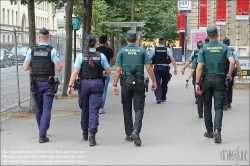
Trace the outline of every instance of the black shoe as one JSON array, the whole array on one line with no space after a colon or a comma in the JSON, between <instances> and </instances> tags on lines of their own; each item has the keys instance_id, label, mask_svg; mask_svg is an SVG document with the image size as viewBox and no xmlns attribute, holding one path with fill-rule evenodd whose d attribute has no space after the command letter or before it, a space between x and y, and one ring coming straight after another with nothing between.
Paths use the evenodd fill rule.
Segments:
<instances>
[{"instance_id":1,"label":"black shoe","mask_svg":"<svg viewBox=\"0 0 250 166\"><path fill-rule=\"evenodd\" d=\"M88 140L88 130L83 130L82 132L83 140L86 141Z\"/></svg>"},{"instance_id":2,"label":"black shoe","mask_svg":"<svg viewBox=\"0 0 250 166\"><path fill-rule=\"evenodd\" d=\"M230 109L231 109L231 104L227 104L227 108Z\"/></svg>"},{"instance_id":3,"label":"black shoe","mask_svg":"<svg viewBox=\"0 0 250 166\"><path fill-rule=\"evenodd\" d=\"M39 140L39 142L42 143L48 142L49 140L49 138L47 137L41 137L40 135Z\"/></svg>"},{"instance_id":4,"label":"black shoe","mask_svg":"<svg viewBox=\"0 0 250 166\"><path fill-rule=\"evenodd\" d=\"M207 130L204 134L205 137L209 138L213 138L214 137L212 132L207 132Z\"/></svg>"},{"instance_id":5,"label":"black shoe","mask_svg":"<svg viewBox=\"0 0 250 166\"><path fill-rule=\"evenodd\" d=\"M227 111L227 105L226 105L224 106L223 107L223 111Z\"/></svg>"},{"instance_id":6,"label":"black shoe","mask_svg":"<svg viewBox=\"0 0 250 166\"><path fill-rule=\"evenodd\" d=\"M196 105L198 102L198 98L196 98L195 103Z\"/></svg>"},{"instance_id":7,"label":"black shoe","mask_svg":"<svg viewBox=\"0 0 250 166\"><path fill-rule=\"evenodd\" d=\"M221 134L217 128L213 134L214 136L214 142L217 143L221 143L222 139L221 138Z\"/></svg>"},{"instance_id":8,"label":"black shoe","mask_svg":"<svg viewBox=\"0 0 250 166\"><path fill-rule=\"evenodd\" d=\"M159 104L161 103L161 100L157 100L156 103Z\"/></svg>"},{"instance_id":9,"label":"black shoe","mask_svg":"<svg viewBox=\"0 0 250 166\"><path fill-rule=\"evenodd\" d=\"M200 113L198 117L200 118L203 118L203 115L201 114Z\"/></svg>"},{"instance_id":10,"label":"black shoe","mask_svg":"<svg viewBox=\"0 0 250 166\"><path fill-rule=\"evenodd\" d=\"M133 131L131 135L133 139L135 145L137 146L141 146L141 140L139 136L139 135L140 134L135 131Z\"/></svg>"},{"instance_id":11,"label":"black shoe","mask_svg":"<svg viewBox=\"0 0 250 166\"><path fill-rule=\"evenodd\" d=\"M161 102L166 102L167 98L166 99L162 99Z\"/></svg>"},{"instance_id":12,"label":"black shoe","mask_svg":"<svg viewBox=\"0 0 250 166\"><path fill-rule=\"evenodd\" d=\"M132 142L133 140L134 139L130 136L126 136L125 139L127 141Z\"/></svg>"},{"instance_id":13,"label":"black shoe","mask_svg":"<svg viewBox=\"0 0 250 166\"><path fill-rule=\"evenodd\" d=\"M90 147L91 146L95 146L96 145L95 134L94 132L94 134L90 133L89 138Z\"/></svg>"}]
</instances>

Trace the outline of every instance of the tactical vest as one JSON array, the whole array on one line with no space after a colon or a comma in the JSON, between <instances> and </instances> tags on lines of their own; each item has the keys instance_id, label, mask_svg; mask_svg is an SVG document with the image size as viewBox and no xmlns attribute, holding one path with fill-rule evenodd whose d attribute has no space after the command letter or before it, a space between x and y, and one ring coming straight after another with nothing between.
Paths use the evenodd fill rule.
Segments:
<instances>
[{"instance_id":1,"label":"tactical vest","mask_svg":"<svg viewBox=\"0 0 250 166\"><path fill-rule=\"evenodd\" d=\"M206 73L215 74L224 74L226 66L226 61L227 55L226 57L227 52L226 51L227 49L225 45L224 44L216 43L216 45L210 43L205 45L207 46L204 48L203 49L204 62L204 66Z\"/></svg>"},{"instance_id":2,"label":"tactical vest","mask_svg":"<svg viewBox=\"0 0 250 166\"><path fill-rule=\"evenodd\" d=\"M196 63L196 68L195 68L193 73L192 76L195 77L196 77L196 70L198 65L197 58L198 60L198 56L194 56L193 59L193 63Z\"/></svg>"},{"instance_id":3,"label":"tactical vest","mask_svg":"<svg viewBox=\"0 0 250 166\"><path fill-rule=\"evenodd\" d=\"M88 58L85 53L82 53L82 57L83 59L81 67L81 71L79 75L81 79L98 79L102 78L104 68L102 67L101 60L101 53L97 51L95 52L89 52L89 59ZM89 60L90 58L90 60L93 65L94 66L89 66Z\"/></svg>"},{"instance_id":4,"label":"tactical vest","mask_svg":"<svg viewBox=\"0 0 250 166\"><path fill-rule=\"evenodd\" d=\"M122 72L125 73L127 74L125 75L132 75L131 72L132 70L136 72L134 74L138 76L144 76L144 56L143 52L144 52L143 48L137 47L124 47L126 48L122 48L121 52L122 68Z\"/></svg>"},{"instance_id":5,"label":"tactical vest","mask_svg":"<svg viewBox=\"0 0 250 166\"><path fill-rule=\"evenodd\" d=\"M230 70L229 69L230 63L228 59L226 61L226 71ZM232 56L234 56L233 53L234 53L234 49L232 48L230 48L232 52Z\"/></svg>"},{"instance_id":6,"label":"tactical vest","mask_svg":"<svg viewBox=\"0 0 250 166\"><path fill-rule=\"evenodd\" d=\"M165 47L158 47L156 48L155 49L155 55L153 59L152 60L152 64L170 64L171 62L171 60L169 56L167 56L167 48Z\"/></svg>"},{"instance_id":7,"label":"tactical vest","mask_svg":"<svg viewBox=\"0 0 250 166\"><path fill-rule=\"evenodd\" d=\"M199 54L199 52L198 54L199 50L195 50L194 52L194 56L192 57L192 61L194 61L194 58L197 58Z\"/></svg>"},{"instance_id":8,"label":"tactical vest","mask_svg":"<svg viewBox=\"0 0 250 166\"><path fill-rule=\"evenodd\" d=\"M51 60L51 52L53 48L52 46L48 45L36 45L32 47L31 48L31 62L32 74L35 76L53 76L55 75L54 64Z\"/></svg>"}]
</instances>

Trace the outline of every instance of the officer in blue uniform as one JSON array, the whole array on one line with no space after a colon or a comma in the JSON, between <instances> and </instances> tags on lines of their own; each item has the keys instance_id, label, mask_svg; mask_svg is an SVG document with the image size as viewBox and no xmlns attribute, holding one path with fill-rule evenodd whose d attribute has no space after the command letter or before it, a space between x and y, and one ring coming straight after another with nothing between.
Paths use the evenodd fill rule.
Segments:
<instances>
[{"instance_id":1,"label":"officer in blue uniform","mask_svg":"<svg viewBox=\"0 0 250 166\"><path fill-rule=\"evenodd\" d=\"M176 76L177 72L177 68L175 60L169 48L165 47L165 41L163 37L162 37L160 38L159 39L159 46L153 49L149 56L149 57L152 61L152 64L154 64L154 72L156 79L157 84L157 88L154 92L156 97L156 103L159 104L166 101L166 96L168 89L168 84L170 80L172 75L170 73L170 68L169 64L172 63L174 67L174 73Z\"/></svg>"},{"instance_id":2,"label":"officer in blue uniform","mask_svg":"<svg viewBox=\"0 0 250 166\"><path fill-rule=\"evenodd\" d=\"M186 78L186 83L185 87L188 88L188 83L190 78L193 77L192 82L194 86L194 91L195 89L196 73L197 64L198 64L197 62L198 56L199 55L195 54L192 60L192 66L189 74L187 80ZM201 96L196 93L196 90L195 93L197 97L197 104L198 116L199 118L203 118L203 102ZM197 44L197 48L200 49L201 49L204 44L202 41L199 41Z\"/></svg>"},{"instance_id":3,"label":"officer in blue uniform","mask_svg":"<svg viewBox=\"0 0 250 166\"><path fill-rule=\"evenodd\" d=\"M223 110L226 111L227 109L231 109L231 105L232 101L233 92L234 78L237 73L237 69L238 69L238 78L241 79L242 75L241 68L238 57L236 53L233 48L230 48L232 52L237 68L235 68L235 69L232 75L232 81L228 83L228 88L225 93L226 101L225 99L225 104ZM223 44L226 44L228 47L230 44L230 39L226 37L223 40ZM226 68L225 74L227 74L229 70L229 62L227 59Z\"/></svg>"},{"instance_id":4,"label":"officer in blue uniform","mask_svg":"<svg viewBox=\"0 0 250 166\"><path fill-rule=\"evenodd\" d=\"M36 45L31 47L28 51L24 62L23 67L25 71L32 69L31 80L31 89L36 106L36 118L39 130L39 142L44 143L49 141L49 137L46 137L50 124L52 104L53 104L53 99L59 82L56 82L54 77L55 75L54 67L59 71L63 70L62 69L62 65L59 59L56 49L49 45L48 44L49 36L49 32L46 28L42 28L39 32L38 38L40 42Z\"/></svg>"},{"instance_id":5,"label":"officer in blue uniform","mask_svg":"<svg viewBox=\"0 0 250 166\"><path fill-rule=\"evenodd\" d=\"M210 40L208 44L203 45L199 52L198 61L198 65L196 71L196 90L197 94L202 94L204 103L204 115L206 130L207 130L204 134L205 137L212 138L214 137L214 143L221 143L222 139L221 138L221 134L223 114L223 106L225 102L225 97L226 81L224 72L226 67L226 59L228 59L230 63L229 71L227 75L227 79L231 81L235 63L230 48L227 46L218 42L218 31L216 26L211 26L207 28L207 34ZM212 95L214 98L214 107L215 111L214 122L214 126L212 119ZM202 92L200 86L200 85L202 85Z\"/></svg>"},{"instance_id":6,"label":"officer in blue uniform","mask_svg":"<svg viewBox=\"0 0 250 166\"><path fill-rule=\"evenodd\" d=\"M78 88L77 86L79 99L78 101L79 105L82 111L81 116L81 126L83 139L86 141L89 139L90 146L95 146L96 144L95 136L98 130L99 120L99 110L102 105L102 101L103 85L102 78L103 74L111 74L110 66L104 54L100 53L101 52L96 51L96 38L91 34L86 37L86 50L82 54L78 54L74 64L74 68L71 75L69 83L67 92L70 97L72 94L72 87L74 83L77 84L75 81L77 77L77 75L80 80ZM89 132L89 138L87 137Z\"/></svg>"}]
</instances>

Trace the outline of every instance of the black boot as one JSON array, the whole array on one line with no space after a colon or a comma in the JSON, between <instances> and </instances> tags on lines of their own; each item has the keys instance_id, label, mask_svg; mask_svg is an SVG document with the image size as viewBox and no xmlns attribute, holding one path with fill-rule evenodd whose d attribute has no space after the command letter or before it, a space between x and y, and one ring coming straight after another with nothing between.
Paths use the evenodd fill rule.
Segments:
<instances>
[{"instance_id":1,"label":"black boot","mask_svg":"<svg viewBox=\"0 0 250 166\"><path fill-rule=\"evenodd\" d=\"M206 131L204 134L205 137L209 138L213 138L214 137L212 132L210 132Z\"/></svg>"},{"instance_id":2,"label":"black boot","mask_svg":"<svg viewBox=\"0 0 250 166\"><path fill-rule=\"evenodd\" d=\"M83 130L82 134L84 142L85 141L89 140L88 139L88 130Z\"/></svg>"},{"instance_id":3,"label":"black boot","mask_svg":"<svg viewBox=\"0 0 250 166\"><path fill-rule=\"evenodd\" d=\"M222 139L221 138L221 132L217 129L216 128L213 134L214 136L214 142L217 143L221 143Z\"/></svg>"},{"instance_id":4,"label":"black boot","mask_svg":"<svg viewBox=\"0 0 250 166\"><path fill-rule=\"evenodd\" d=\"M127 141L132 142L133 140L134 139L130 136L126 136L125 139Z\"/></svg>"},{"instance_id":5,"label":"black boot","mask_svg":"<svg viewBox=\"0 0 250 166\"><path fill-rule=\"evenodd\" d=\"M141 140L138 132L134 131L133 131L131 135L133 139L135 145L137 146L141 146Z\"/></svg>"},{"instance_id":6,"label":"black boot","mask_svg":"<svg viewBox=\"0 0 250 166\"><path fill-rule=\"evenodd\" d=\"M48 137L44 137L40 136L39 138L39 142L42 143L48 142L49 140L49 138Z\"/></svg>"},{"instance_id":7,"label":"black boot","mask_svg":"<svg viewBox=\"0 0 250 166\"><path fill-rule=\"evenodd\" d=\"M96 145L95 134L94 132L93 134L91 133L90 132L89 139L90 146L95 146Z\"/></svg>"}]
</instances>

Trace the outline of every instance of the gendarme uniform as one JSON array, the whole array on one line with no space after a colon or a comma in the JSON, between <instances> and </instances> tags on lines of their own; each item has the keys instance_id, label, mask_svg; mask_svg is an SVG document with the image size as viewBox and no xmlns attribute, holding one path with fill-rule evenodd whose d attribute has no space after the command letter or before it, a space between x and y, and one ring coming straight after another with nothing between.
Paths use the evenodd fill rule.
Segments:
<instances>
[{"instance_id":1,"label":"gendarme uniform","mask_svg":"<svg viewBox=\"0 0 250 166\"><path fill-rule=\"evenodd\" d=\"M228 57L232 56L232 53L229 47L225 45L220 43L216 40L212 40L207 44L203 45L203 49L200 49L198 59L198 63L204 63L203 69L205 70L206 74L203 79L202 88L204 103L204 112L205 124L207 131L205 135L207 134L211 135L213 131L220 134L222 126L223 107L225 100L225 75L226 61ZM211 26L207 28L207 32L208 36L212 36L217 34L219 32L215 26ZM214 96L214 110L215 108L214 126L212 119L212 96ZM216 140L215 138L215 142L221 142L221 140Z\"/></svg>"},{"instance_id":2,"label":"gendarme uniform","mask_svg":"<svg viewBox=\"0 0 250 166\"><path fill-rule=\"evenodd\" d=\"M139 47L135 44L129 44L120 50L117 55L116 60L116 66L122 66L122 73L120 78L121 88L121 102L123 106L124 122L126 135L129 137L133 131L140 133L142 126L142 121L144 112L145 98L144 72L144 65L150 63L148 56L145 50L141 47ZM136 32L130 29L127 33L126 38L136 38ZM132 101L134 105L135 117L134 124L132 117Z\"/></svg>"},{"instance_id":3,"label":"gendarme uniform","mask_svg":"<svg viewBox=\"0 0 250 166\"><path fill-rule=\"evenodd\" d=\"M54 78L55 74L54 62L60 59L57 53L56 49L46 43L39 43L36 45L31 47L28 51L25 60L30 62L32 71L33 85L34 89L32 89L32 93L34 100L36 104L36 118L39 130L39 136L45 139L46 139L47 131L49 129L51 116L51 112L53 101L53 99L55 95L54 91L52 89L52 85L53 84L49 83L49 78ZM38 32L43 35L48 35L49 31L45 28L43 28ZM44 141L47 142L48 140Z\"/></svg>"},{"instance_id":4,"label":"gendarme uniform","mask_svg":"<svg viewBox=\"0 0 250 166\"><path fill-rule=\"evenodd\" d=\"M156 90L154 91L157 103L159 104L160 103L166 101L166 96L168 89L168 84L171 77L170 71L169 73L170 68L169 64L171 63L170 56L172 56L172 54L169 48L164 46L165 45L159 45L159 46L152 50L151 54L150 52L149 58L152 59L152 64L156 64L154 66L154 72L156 80L157 86ZM162 37L158 39L161 40L165 40Z\"/></svg>"},{"instance_id":5,"label":"gendarme uniform","mask_svg":"<svg viewBox=\"0 0 250 166\"><path fill-rule=\"evenodd\" d=\"M95 135L98 131L99 119L99 110L102 104L103 83L102 81L103 71L109 68L110 66L105 56L101 52L97 52L95 48L89 48L90 61L92 62L93 66L90 67L88 58L85 53L78 54L76 60L74 64L74 68L76 68L80 70L79 76L78 76L81 80L81 85L79 90L78 88L78 94L79 98L78 102L81 109L82 110L81 115L81 128L83 131L83 138L88 137L88 131L90 134L90 143L92 147L96 144L95 139ZM92 40L96 41L95 37L91 34L86 37L86 42L91 42Z\"/></svg>"},{"instance_id":6,"label":"gendarme uniform","mask_svg":"<svg viewBox=\"0 0 250 166\"><path fill-rule=\"evenodd\" d=\"M200 94L199 96L196 92L195 90L195 93L197 97L197 108L199 116L199 118L202 118L203 116L203 102ZM199 55L195 54L194 55L192 59L192 64L191 68L194 69L193 78L192 82L194 85L195 87L196 75L196 70L198 63L197 64L198 56ZM198 48L201 49L203 45L203 43L202 42L198 42L197 45ZM200 87L201 89L203 88L201 87Z\"/></svg>"}]
</instances>

